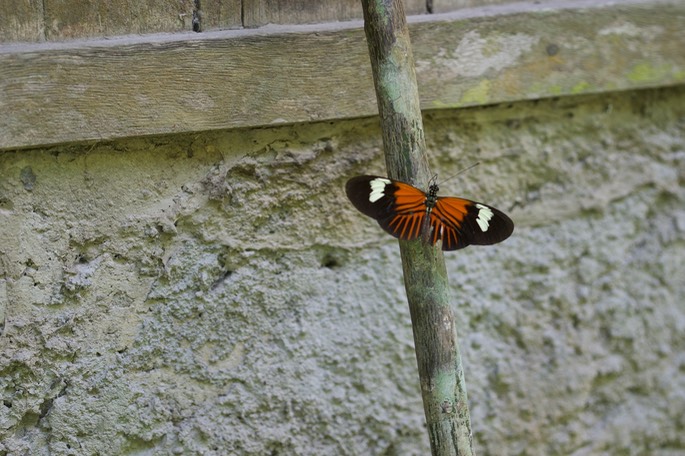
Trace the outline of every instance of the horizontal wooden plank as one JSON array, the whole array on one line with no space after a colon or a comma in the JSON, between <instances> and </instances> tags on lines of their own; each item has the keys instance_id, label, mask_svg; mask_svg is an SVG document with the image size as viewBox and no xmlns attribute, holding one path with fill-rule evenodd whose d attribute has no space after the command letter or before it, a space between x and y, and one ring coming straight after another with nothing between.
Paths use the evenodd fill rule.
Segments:
<instances>
[{"instance_id":1,"label":"horizontal wooden plank","mask_svg":"<svg viewBox=\"0 0 685 456\"><path fill-rule=\"evenodd\" d=\"M30 42L41 42L45 40L45 23L43 9L43 2L37 2L29 0L18 0L14 1L0 1L0 43L5 42L21 41Z\"/></svg>"},{"instance_id":2,"label":"horizontal wooden plank","mask_svg":"<svg viewBox=\"0 0 685 456\"><path fill-rule=\"evenodd\" d=\"M0 47L0 148L5 149L66 142L256 126L376 115L377 111L362 23L358 22L293 27L271 26L262 29L164 36L123 38L106 41ZM539 9L523 4L420 17L410 25L423 108L430 109L488 104L536 98L677 84L685 82L685 2L584 2L580 8L578 1Z\"/></svg>"},{"instance_id":3,"label":"horizontal wooden plank","mask_svg":"<svg viewBox=\"0 0 685 456\"><path fill-rule=\"evenodd\" d=\"M432 13L442 13L454 11L465 8L473 8L496 5L511 3L519 3L521 0L427 0L427 5ZM543 5L548 2L554 2L557 0L537 0L535 4Z\"/></svg>"},{"instance_id":4,"label":"horizontal wooden plank","mask_svg":"<svg viewBox=\"0 0 685 456\"><path fill-rule=\"evenodd\" d=\"M270 24L299 24L338 21L346 21L363 18L361 0L246 0L242 2L244 23L244 27L255 27ZM402 0L407 14L422 14L426 12L426 0Z\"/></svg>"},{"instance_id":5,"label":"horizontal wooden plank","mask_svg":"<svg viewBox=\"0 0 685 456\"><path fill-rule=\"evenodd\" d=\"M128 0L89 1L77 0L44 0L40 2L19 0L0 2L0 43L60 41L79 39L111 37L126 34L174 33L194 30L194 20L198 20L200 30L205 31L258 27L268 24L299 24L354 20L364 18L360 0L147 0L132 2ZM426 0L403 0L407 14L426 14ZM442 0L447 2L440 11L446 11L458 8L452 2L465 0ZM494 0L468 0L472 2L489 2Z\"/></svg>"},{"instance_id":6,"label":"horizontal wooden plank","mask_svg":"<svg viewBox=\"0 0 685 456\"><path fill-rule=\"evenodd\" d=\"M0 2L0 43L60 41L98 37L109 37L125 34L144 34L170 32L192 31L196 0L147 0L139 2L124 0L98 1L66 0L45 0L41 2L22 0ZM242 28L241 0L202 0L200 12L201 25L204 30L219 29Z\"/></svg>"},{"instance_id":7,"label":"horizontal wooden plank","mask_svg":"<svg viewBox=\"0 0 685 456\"><path fill-rule=\"evenodd\" d=\"M192 0L144 0L139 2L121 1L110 2L105 1L61 0L44 0L46 28L45 26L46 40L51 41L57 41L88 37L116 36L122 34L160 32L168 32L188 30L192 30L191 23L194 4Z\"/></svg>"}]
</instances>

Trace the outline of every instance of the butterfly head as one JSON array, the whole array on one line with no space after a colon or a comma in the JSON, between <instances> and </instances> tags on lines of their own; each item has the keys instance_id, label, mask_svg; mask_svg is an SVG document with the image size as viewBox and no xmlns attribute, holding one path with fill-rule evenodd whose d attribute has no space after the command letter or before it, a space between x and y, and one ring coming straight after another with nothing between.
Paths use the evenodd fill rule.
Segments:
<instances>
[{"instance_id":1,"label":"butterfly head","mask_svg":"<svg viewBox=\"0 0 685 456\"><path fill-rule=\"evenodd\" d=\"M429 189L427 193L428 196L432 198L436 198L439 190L438 180L438 174L434 174L430 179L428 183Z\"/></svg>"},{"instance_id":2,"label":"butterfly head","mask_svg":"<svg viewBox=\"0 0 685 456\"><path fill-rule=\"evenodd\" d=\"M438 182L432 181L429 186L429 190L426 196L426 205L428 210L432 209L438 199L437 194L439 190Z\"/></svg>"},{"instance_id":3,"label":"butterfly head","mask_svg":"<svg viewBox=\"0 0 685 456\"><path fill-rule=\"evenodd\" d=\"M437 197L437 194L439 190L439 187L437 183L433 183L429 185L429 189L428 194L430 197Z\"/></svg>"}]
</instances>

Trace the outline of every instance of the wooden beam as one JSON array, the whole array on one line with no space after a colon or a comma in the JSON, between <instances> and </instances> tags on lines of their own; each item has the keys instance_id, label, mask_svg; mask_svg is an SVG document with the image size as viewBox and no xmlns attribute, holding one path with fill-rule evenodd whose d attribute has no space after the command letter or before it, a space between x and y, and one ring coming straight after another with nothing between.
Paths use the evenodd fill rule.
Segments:
<instances>
[{"instance_id":1,"label":"wooden beam","mask_svg":"<svg viewBox=\"0 0 685 456\"><path fill-rule=\"evenodd\" d=\"M0 150L78 141L268 125L377 115L377 111L362 22L296 26L269 26L254 30L120 38L111 40L71 43L0 46ZM685 2L648 1L619 3L580 0L570 3L546 3L544 10L521 4L418 17L410 26L423 109L452 108L538 98L679 84L685 81Z\"/></svg>"},{"instance_id":2,"label":"wooden beam","mask_svg":"<svg viewBox=\"0 0 685 456\"><path fill-rule=\"evenodd\" d=\"M330 0L313 2L308 0L245 0L242 2L243 8L244 26L248 28L262 26L268 24L292 24L315 23L337 21L348 21L362 18L363 14L360 0ZM426 12L426 0L403 0L407 14L422 14Z\"/></svg>"},{"instance_id":3,"label":"wooden beam","mask_svg":"<svg viewBox=\"0 0 685 456\"><path fill-rule=\"evenodd\" d=\"M97 1L67 0L19 0L0 2L0 42L54 42L77 39L108 37L126 34L171 33L193 30L193 14L197 6L196 0L150 0L140 1L118 0ZM241 0L200 0L203 30L237 28L242 28L241 13Z\"/></svg>"}]
</instances>

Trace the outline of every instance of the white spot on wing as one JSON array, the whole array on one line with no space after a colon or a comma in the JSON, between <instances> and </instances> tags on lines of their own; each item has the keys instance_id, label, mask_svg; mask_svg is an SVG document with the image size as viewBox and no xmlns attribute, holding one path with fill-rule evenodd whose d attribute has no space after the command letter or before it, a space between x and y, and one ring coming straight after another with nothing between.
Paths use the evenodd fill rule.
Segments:
<instances>
[{"instance_id":1,"label":"white spot on wing","mask_svg":"<svg viewBox=\"0 0 685 456\"><path fill-rule=\"evenodd\" d=\"M477 219L477 223L482 231L485 232L489 229L489 222L491 218L492 218L494 214L492 210L488 207L481 204L475 204L479 211Z\"/></svg>"},{"instance_id":2,"label":"white spot on wing","mask_svg":"<svg viewBox=\"0 0 685 456\"><path fill-rule=\"evenodd\" d=\"M388 179L382 178L376 178L370 181L371 191L369 196L369 200L372 204L377 201L384 196L384 190L386 186L392 182Z\"/></svg>"}]
</instances>

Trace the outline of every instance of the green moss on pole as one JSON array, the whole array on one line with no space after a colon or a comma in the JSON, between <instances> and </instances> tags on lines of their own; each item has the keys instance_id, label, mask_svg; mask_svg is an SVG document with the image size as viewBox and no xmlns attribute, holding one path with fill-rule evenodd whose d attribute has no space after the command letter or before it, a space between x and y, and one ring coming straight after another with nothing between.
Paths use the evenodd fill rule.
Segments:
<instances>
[{"instance_id":1,"label":"green moss on pole","mask_svg":"<svg viewBox=\"0 0 685 456\"><path fill-rule=\"evenodd\" d=\"M412 322L421 388L432 453L436 456L456 455L461 456L473 456L469 409L455 326L455 318L450 306L448 280L441 248L418 241L400 241L405 284ZM390 177L424 187L430 177L428 166L418 91L410 40L402 3L398 0L362 0L366 35L369 49L381 123L387 169Z\"/></svg>"}]
</instances>

